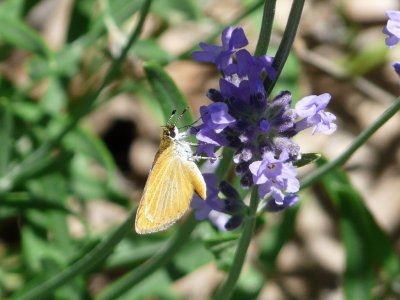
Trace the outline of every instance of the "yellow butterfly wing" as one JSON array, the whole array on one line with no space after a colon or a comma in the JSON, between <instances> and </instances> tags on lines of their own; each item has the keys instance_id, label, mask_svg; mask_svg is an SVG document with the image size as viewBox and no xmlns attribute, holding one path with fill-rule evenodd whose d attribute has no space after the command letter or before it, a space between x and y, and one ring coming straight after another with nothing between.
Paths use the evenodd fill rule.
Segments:
<instances>
[{"instance_id":1,"label":"yellow butterfly wing","mask_svg":"<svg viewBox=\"0 0 400 300\"><path fill-rule=\"evenodd\" d=\"M166 229L179 219L188 209L194 190L198 193L201 198L205 199L206 195L206 186L201 173L195 163L183 158L175 153L174 146L167 148L157 155L156 159L148 179L136 214L135 229L137 233L142 234L157 232Z\"/></svg>"}]
</instances>

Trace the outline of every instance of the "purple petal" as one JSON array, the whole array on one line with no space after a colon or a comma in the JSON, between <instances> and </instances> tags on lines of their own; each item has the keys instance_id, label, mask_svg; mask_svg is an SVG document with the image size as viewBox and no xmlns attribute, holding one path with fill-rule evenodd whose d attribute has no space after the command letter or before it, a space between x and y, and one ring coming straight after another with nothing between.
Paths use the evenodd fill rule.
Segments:
<instances>
[{"instance_id":1,"label":"purple petal","mask_svg":"<svg viewBox=\"0 0 400 300\"><path fill-rule=\"evenodd\" d=\"M209 215L209 218L212 223L220 230L222 231L226 231L225 225L228 221L229 220L229 216L223 213L216 211L212 210Z\"/></svg>"},{"instance_id":2,"label":"purple petal","mask_svg":"<svg viewBox=\"0 0 400 300\"><path fill-rule=\"evenodd\" d=\"M400 22L398 21L393 21L389 20L386 27L386 30L392 34L399 38L400 36Z\"/></svg>"},{"instance_id":3,"label":"purple petal","mask_svg":"<svg viewBox=\"0 0 400 300\"><path fill-rule=\"evenodd\" d=\"M206 203L206 201L202 200L199 196L195 195L194 196L191 202L191 208L193 208L195 212L195 218L198 220L202 220L206 219L211 211L211 209Z\"/></svg>"},{"instance_id":4,"label":"purple petal","mask_svg":"<svg viewBox=\"0 0 400 300\"><path fill-rule=\"evenodd\" d=\"M221 36L221 40L224 50L228 50L229 48L229 43L232 35L233 29L230 25L229 27L225 28Z\"/></svg>"},{"instance_id":5,"label":"purple petal","mask_svg":"<svg viewBox=\"0 0 400 300\"><path fill-rule=\"evenodd\" d=\"M281 190L280 189L273 186L271 186L271 192L272 196L275 201L275 203L279 205L283 205L284 201L284 196L285 196Z\"/></svg>"},{"instance_id":6,"label":"purple petal","mask_svg":"<svg viewBox=\"0 0 400 300\"><path fill-rule=\"evenodd\" d=\"M226 103L218 102L212 104L208 106L211 117L212 122L215 124L223 125L225 126L218 128L221 130L217 131L216 129L217 134L218 133L228 125L235 122L235 118L232 117L228 112L228 107Z\"/></svg>"},{"instance_id":7,"label":"purple petal","mask_svg":"<svg viewBox=\"0 0 400 300\"><path fill-rule=\"evenodd\" d=\"M220 146L222 145L222 137L219 137L215 132L215 131L210 128L205 126L206 127L201 128L199 132L196 135L196 139L202 142L213 145Z\"/></svg>"},{"instance_id":8,"label":"purple petal","mask_svg":"<svg viewBox=\"0 0 400 300\"><path fill-rule=\"evenodd\" d=\"M325 93L318 96L314 95L311 95L303 98L296 103L295 108L296 113L301 117L306 118L306 117L310 117L314 115L319 111L325 109L329 102L331 98L331 94Z\"/></svg>"},{"instance_id":9,"label":"purple petal","mask_svg":"<svg viewBox=\"0 0 400 300\"><path fill-rule=\"evenodd\" d=\"M385 11L387 12L385 13L388 18L389 19L395 21L399 21L400 23L400 11L392 10L387 10L389 11Z\"/></svg>"},{"instance_id":10,"label":"purple petal","mask_svg":"<svg viewBox=\"0 0 400 300\"><path fill-rule=\"evenodd\" d=\"M392 64L392 65L396 73L400 76L400 62L396 61Z\"/></svg>"},{"instance_id":11,"label":"purple petal","mask_svg":"<svg viewBox=\"0 0 400 300\"><path fill-rule=\"evenodd\" d=\"M210 144L205 144L201 143L198 147L196 151L196 154L201 154L202 152L206 154L207 157L216 157L215 151L216 145Z\"/></svg>"},{"instance_id":12,"label":"purple petal","mask_svg":"<svg viewBox=\"0 0 400 300\"><path fill-rule=\"evenodd\" d=\"M248 45L248 41L242 28L241 27L237 27L232 33L231 39L229 43L230 48L236 48L236 49L244 47L247 45Z\"/></svg>"},{"instance_id":13,"label":"purple petal","mask_svg":"<svg viewBox=\"0 0 400 300\"><path fill-rule=\"evenodd\" d=\"M400 40L399 38L393 35L388 37L385 40L386 45L390 48L393 48Z\"/></svg>"},{"instance_id":14,"label":"purple petal","mask_svg":"<svg viewBox=\"0 0 400 300\"><path fill-rule=\"evenodd\" d=\"M289 194L284 197L283 204L281 205L279 205L272 199L269 201L268 202L265 209L269 212L276 212L281 211L296 204L299 200L299 199L298 195L294 194Z\"/></svg>"}]
</instances>

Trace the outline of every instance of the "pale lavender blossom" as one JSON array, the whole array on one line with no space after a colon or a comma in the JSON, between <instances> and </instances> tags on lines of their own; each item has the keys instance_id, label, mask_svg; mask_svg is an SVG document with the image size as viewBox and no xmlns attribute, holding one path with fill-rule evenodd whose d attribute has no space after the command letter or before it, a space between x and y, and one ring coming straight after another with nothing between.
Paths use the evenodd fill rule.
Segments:
<instances>
[{"instance_id":1,"label":"pale lavender blossom","mask_svg":"<svg viewBox=\"0 0 400 300\"><path fill-rule=\"evenodd\" d=\"M268 194L271 193L275 201L278 205L282 205L284 203L285 193L294 193L298 191L300 186L298 179L296 178L297 172L296 168L289 161L289 156L286 151L282 151L279 158L275 158L273 154L270 152L265 153L262 161L256 161L250 164L249 168L253 176L253 182L259 186L259 194L262 199Z\"/></svg>"},{"instance_id":2,"label":"pale lavender blossom","mask_svg":"<svg viewBox=\"0 0 400 300\"><path fill-rule=\"evenodd\" d=\"M297 102L295 107L295 111L298 116L303 118L301 121L297 122L295 127L297 132L299 132L309 127L313 127L312 134L319 132L326 134L331 134L337 129L337 125L333 122L336 118L332 113L324 111L331 98L331 94L325 93L318 96L314 95L311 95L303 98Z\"/></svg>"},{"instance_id":3,"label":"pale lavender blossom","mask_svg":"<svg viewBox=\"0 0 400 300\"><path fill-rule=\"evenodd\" d=\"M384 27L383 32L388 35L389 35L386 39L385 41L387 46L390 48L394 47L400 40L400 11L390 10L386 12L386 16L388 17L387 25Z\"/></svg>"}]
</instances>

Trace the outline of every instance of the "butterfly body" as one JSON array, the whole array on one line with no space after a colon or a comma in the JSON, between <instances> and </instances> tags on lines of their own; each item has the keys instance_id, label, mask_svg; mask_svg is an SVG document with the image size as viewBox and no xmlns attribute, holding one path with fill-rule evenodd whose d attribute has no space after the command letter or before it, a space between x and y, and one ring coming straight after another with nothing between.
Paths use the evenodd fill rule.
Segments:
<instances>
[{"instance_id":1,"label":"butterfly body","mask_svg":"<svg viewBox=\"0 0 400 300\"><path fill-rule=\"evenodd\" d=\"M166 229L178 220L188 210L193 193L196 192L202 199L206 199L206 185L200 171L193 160L193 155L189 144L185 141L186 133L180 133L174 125L165 125L163 129L159 150L156 155L136 214L135 229L137 233L142 234L157 232Z\"/></svg>"}]
</instances>

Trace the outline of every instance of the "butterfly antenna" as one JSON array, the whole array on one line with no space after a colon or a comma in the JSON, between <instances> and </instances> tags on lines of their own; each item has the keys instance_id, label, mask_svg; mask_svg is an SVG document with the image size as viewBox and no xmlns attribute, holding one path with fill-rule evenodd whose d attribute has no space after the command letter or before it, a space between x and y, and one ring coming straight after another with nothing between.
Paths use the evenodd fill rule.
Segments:
<instances>
[{"instance_id":1,"label":"butterfly antenna","mask_svg":"<svg viewBox=\"0 0 400 300\"><path fill-rule=\"evenodd\" d=\"M187 111L188 109L188 107L186 107L180 114L176 119L174 123L174 125L176 125Z\"/></svg>"},{"instance_id":2,"label":"butterfly antenna","mask_svg":"<svg viewBox=\"0 0 400 300\"><path fill-rule=\"evenodd\" d=\"M171 113L171 114L166 124L168 124L166 125L170 124L171 120L172 120L176 113L176 109L174 109Z\"/></svg>"},{"instance_id":3,"label":"butterfly antenna","mask_svg":"<svg viewBox=\"0 0 400 300\"><path fill-rule=\"evenodd\" d=\"M190 124L180 127L177 129L190 128L196 128L192 125L194 125L201 120L201 117L199 117L199 118Z\"/></svg>"}]
</instances>

